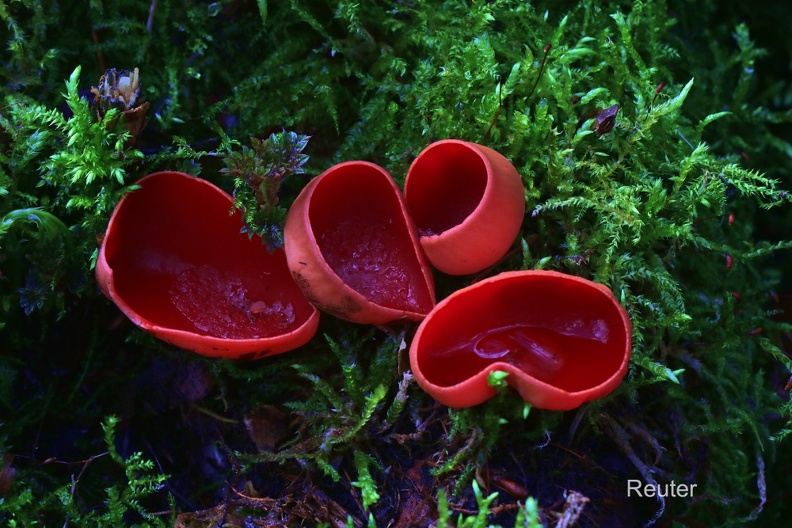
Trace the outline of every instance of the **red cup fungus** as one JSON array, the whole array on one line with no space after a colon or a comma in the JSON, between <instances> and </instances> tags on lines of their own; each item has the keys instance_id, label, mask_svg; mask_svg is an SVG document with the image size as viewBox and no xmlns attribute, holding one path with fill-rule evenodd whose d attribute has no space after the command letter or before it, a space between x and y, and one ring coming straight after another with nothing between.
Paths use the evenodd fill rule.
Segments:
<instances>
[{"instance_id":1,"label":"red cup fungus","mask_svg":"<svg viewBox=\"0 0 792 528\"><path fill-rule=\"evenodd\" d=\"M402 319L420 321L435 305L433 275L420 247L415 229L408 215L398 187L386 171L375 164L363 161L348 161L331 167L307 184L289 210L284 231L284 245L289 268L306 296L315 306L339 318L358 323L381 324Z\"/></svg>"},{"instance_id":2,"label":"red cup fungus","mask_svg":"<svg viewBox=\"0 0 792 528\"><path fill-rule=\"evenodd\" d=\"M440 271L453 275L463 275L479 272L494 264L505 255L519 232L525 212L525 197L521 178L514 167L503 155L488 147L460 140L450 139L433 143L423 150L410 166L405 182L405 200L420 237L421 244L431 264Z\"/></svg>"},{"instance_id":3,"label":"red cup fungus","mask_svg":"<svg viewBox=\"0 0 792 528\"><path fill-rule=\"evenodd\" d=\"M180 172L158 172L142 178L137 189L124 196L114 210L101 246L96 266L96 274L100 288L137 326L174 345L208 356L238 359L252 359L285 352L305 344L317 331L319 315L291 278L283 249L269 252L259 237L242 233L243 221L238 211L229 214L233 201L228 194L207 181Z\"/></svg>"},{"instance_id":4,"label":"red cup fungus","mask_svg":"<svg viewBox=\"0 0 792 528\"><path fill-rule=\"evenodd\" d=\"M488 375L495 370L507 372L506 382L517 390L524 400L538 408L554 410L568 410L609 394L618 386L626 373L631 353L631 323L625 310L607 287L582 278L552 271L529 270L502 273L457 291L439 303L419 326L410 348L410 364L418 384L440 403L452 407L468 407L481 403L495 395L496 389L488 384Z\"/></svg>"}]
</instances>

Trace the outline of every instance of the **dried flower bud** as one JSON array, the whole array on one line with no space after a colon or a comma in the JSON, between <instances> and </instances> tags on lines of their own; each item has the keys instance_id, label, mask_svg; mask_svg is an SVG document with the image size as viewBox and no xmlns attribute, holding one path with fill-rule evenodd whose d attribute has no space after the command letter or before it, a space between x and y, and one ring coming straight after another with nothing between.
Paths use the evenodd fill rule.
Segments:
<instances>
[{"instance_id":1,"label":"dried flower bud","mask_svg":"<svg viewBox=\"0 0 792 528\"><path fill-rule=\"evenodd\" d=\"M122 112L131 110L137 106L137 101L140 95L139 71L137 67L133 71L110 68L101 76L98 87L92 87L91 91L94 95L94 107L100 118L103 118L109 109L116 108Z\"/></svg>"},{"instance_id":2,"label":"dried flower bud","mask_svg":"<svg viewBox=\"0 0 792 528\"><path fill-rule=\"evenodd\" d=\"M123 117L123 122L134 139L143 129L147 122L146 112L149 106L148 102L139 103L140 95L140 79L138 67L133 70L117 70L111 67L100 77L99 86L92 87L91 91L94 95L93 108L97 119L102 120L110 109L118 109ZM116 122L114 119L110 126L114 127Z\"/></svg>"}]
</instances>

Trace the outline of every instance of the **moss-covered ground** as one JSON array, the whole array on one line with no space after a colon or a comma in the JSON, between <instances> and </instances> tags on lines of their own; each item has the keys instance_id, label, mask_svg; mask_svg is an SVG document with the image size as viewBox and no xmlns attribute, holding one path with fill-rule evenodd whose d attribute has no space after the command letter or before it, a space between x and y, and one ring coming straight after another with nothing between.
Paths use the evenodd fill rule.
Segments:
<instances>
[{"instance_id":1,"label":"moss-covered ground","mask_svg":"<svg viewBox=\"0 0 792 528\"><path fill-rule=\"evenodd\" d=\"M792 515L792 467L789 460L792 281L789 277L792 173L792 8L787 3L683 0L540 1L492 0L371 1L0 0L0 426L0 524L11 526L558 526L785 526ZM405 355L416 325L365 327L324 316L315 339L297 351L252 362L209 359L174 348L137 329L98 289L92 273L98 246L115 204L140 176L169 168L200 176L235 194L250 226L275 247L281 242L284 213L307 181L335 163L356 158L377 162L402 183L409 163L432 141L452 137L485 144L509 157L524 180L527 215L509 255L480 277L437 276L438 299L486 275L514 269L552 269L591 279L609 286L632 318L634 347L629 373L615 393L567 413L528 408L510 388L482 406L453 411L435 402L412 381ZM91 91L107 68L138 69L149 121L136 141L93 111ZM628 498L630 479L644 483L697 485L691 497ZM289 138L292 157L272 155ZM611 128L600 112L618 106ZM276 183L263 194L245 186Z\"/></svg>"}]
</instances>

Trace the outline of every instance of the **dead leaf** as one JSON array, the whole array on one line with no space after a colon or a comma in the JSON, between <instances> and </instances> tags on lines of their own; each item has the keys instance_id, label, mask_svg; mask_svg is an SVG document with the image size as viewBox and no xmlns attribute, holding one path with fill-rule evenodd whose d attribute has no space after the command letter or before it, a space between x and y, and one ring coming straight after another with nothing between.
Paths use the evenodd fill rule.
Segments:
<instances>
[{"instance_id":1,"label":"dead leaf","mask_svg":"<svg viewBox=\"0 0 792 528\"><path fill-rule=\"evenodd\" d=\"M260 405L254 409L244 417L244 422L249 435L252 440L260 452L273 452L278 444L288 436L289 432L287 415L275 406L271 405Z\"/></svg>"},{"instance_id":2,"label":"dead leaf","mask_svg":"<svg viewBox=\"0 0 792 528\"><path fill-rule=\"evenodd\" d=\"M12 466L13 456L9 456L4 460L0 472L0 498L9 492L12 485L13 484L16 471Z\"/></svg>"}]
</instances>

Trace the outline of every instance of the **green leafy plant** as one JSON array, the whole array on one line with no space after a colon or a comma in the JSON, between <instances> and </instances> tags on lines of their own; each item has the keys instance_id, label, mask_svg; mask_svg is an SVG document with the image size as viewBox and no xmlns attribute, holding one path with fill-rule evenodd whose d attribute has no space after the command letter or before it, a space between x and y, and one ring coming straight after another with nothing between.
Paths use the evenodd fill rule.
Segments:
<instances>
[{"instance_id":1,"label":"green leafy plant","mask_svg":"<svg viewBox=\"0 0 792 528\"><path fill-rule=\"evenodd\" d=\"M477 513L473 516L467 517L460 515L455 526L458 528L487 528L486 522L490 507L493 501L497 498L498 494L494 493L487 496L483 495L475 480L472 485L477 505L479 509ZM449 526L450 515L445 494L441 493L439 500L439 511L438 526Z\"/></svg>"},{"instance_id":2,"label":"green leafy plant","mask_svg":"<svg viewBox=\"0 0 792 528\"><path fill-rule=\"evenodd\" d=\"M339 343L327 337L328 346L340 363L342 384L339 389L331 382L299 365L293 365L299 376L311 384L310 396L302 401L286 402L286 406L305 421L305 438L298 438L287 448L275 453L263 453L255 455L236 453L242 463L297 460L303 463L311 461L328 476L337 482L341 476L330 461L333 457L349 452L349 447L366 437L366 431L379 423L382 418L374 419L378 409L387 417L395 418L393 413L383 409L388 390L384 383L379 383L370 390L360 381L364 375L356 350L347 348L349 343ZM381 346L369 368L368 378L386 380L393 368L395 340L387 340ZM360 475L359 487L364 491L364 503L374 504L376 492L368 467L369 458L357 459L355 463ZM398 392L389 408L403 405Z\"/></svg>"},{"instance_id":3,"label":"green leafy plant","mask_svg":"<svg viewBox=\"0 0 792 528\"><path fill-rule=\"evenodd\" d=\"M283 243L282 229L287 210L279 204L279 190L284 179L291 175L304 173L303 165L308 161L308 156L302 153L310 137L284 131L280 133L274 133L264 140L250 137L251 147L242 146L241 151L228 153L224 160L226 167L220 171L234 178L235 194L235 207L242 211L245 220L246 230L250 235L259 235L270 248L282 247Z\"/></svg>"},{"instance_id":4,"label":"green leafy plant","mask_svg":"<svg viewBox=\"0 0 792 528\"><path fill-rule=\"evenodd\" d=\"M36 496L33 488L28 487L23 475L18 475L14 486L21 488L20 492L0 501L0 511L9 526L28 526L38 524L42 518L53 523L52 511L60 508L60 522L65 525L120 526L167 526L166 518L149 513L142 503L146 498L160 490L168 477L157 472L153 461L145 459L139 451L124 459L115 448L115 430L119 419L109 415L102 426L107 452L93 456L83 462L82 470L71 482L43 496ZM84 511L81 501L82 477L90 465L98 463L104 457L108 457L123 473L124 477L110 484L105 490L106 497L102 508ZM130 513L137 514L143 522L129 523Z\"/></svg>"},{"instance_id":5,"label":"green leafy plant","mask_svg":"<svg viewBox=\"0 0 792 528\"><path fill-rule=\"evenodd\" d=\"M97 238L105 229L107 220L116 202L127 189L123 187L127 168L142 157L142 153L125 147L127 133L109 130L117 111L110 111L101 122L95 120L86 101L79 96L79 66L72 73L66 84L65 100L73 116L65 117L60 110L51 109L22 97L6 96L6 110L0 118L0 124L7 133L10 149L0 160L0 177L3 220L0 229L0 245L5 253L26 255L27 263L12 261L3 264L7 279L13 284L23 284L16 292L6 292L20 303L27 314L38 309L65 308L66 291L83 289L97 252ZM34 222L39 232L32 241L28 238L24 221ZM4 313L11 313L8 305Z\"/></svg>"},{"instance_id":6,"label":"green leafy plant","mask_svg":"<svg viewBox=\"0 0 792 528\"><path fill-rule=\"evenodd\" d=\"M376 488L376 485L369 469L369 464L375 462L361 451L356 451L354 455L354 462L359 476L357 481L352 482L352 485L361 489L361 493L364 510L368 510L370 506L374 505L381 498Z\"/></svg>"},{"instance_id":7,"label":"green leafy plant","mask_svg":"<svg viewBox=\"0 0 792 528\"><path fill-rule=\"evenodd\" d=\"M493 493L485 496L475 480L471 483L478 511L473 515L467 516L460 514L454 523L452 519L453 515L449 507L448 500L444 491L440 489L438 497L438 515L437 526L445 528L451 527L462 528L500 528L500 526L488 524L487 519L490 514L493 503L498 498L498 493ZM536 500L529 496L523 505L519 507L514 524L514 528L540 528L541 524Z\"/></svg>"}]
</instances>

